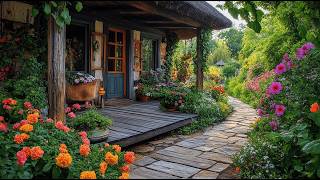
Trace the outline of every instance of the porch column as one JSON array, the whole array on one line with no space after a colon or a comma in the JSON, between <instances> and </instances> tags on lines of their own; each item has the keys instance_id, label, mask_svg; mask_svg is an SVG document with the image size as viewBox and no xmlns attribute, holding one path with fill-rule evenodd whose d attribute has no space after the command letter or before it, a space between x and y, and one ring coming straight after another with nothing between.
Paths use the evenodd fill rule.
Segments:
<instances>
[{"instance_id":1,"label":"porch column","mask_svg":"<svg viewBox=\"0 0 320 180\"><path fill-rule=\"evenodd\" d=\"M197 52L196 57L197 57L196 62L196 86L198 90L203 90L203 80L204 76L203 72L202 61L203 49L201 47L201 43L203 42L201 34L201 28L199 28L197 29L197 33L196 54Z\"/></svg>"},{"instance_id":2,"label":"porch column","mask_svg":"<svg viewBox=\"0 0 320 180\"><path fill-rule=\"evenodd\" d=\"M156 50L156 56L155 69L162 67L161 66L161 48L160 50L161 46L161 39L159 39L158 41L157 39Z\"/></svg>"},{"instance_id":3,"label":"porch column","mask_svg":"<svg viewBox=\"0 0 320 180\"><path fill-rule=\"evenodd\" d=\"M66 27L59 28L55 22L51 15L48 21L48 107L49 105L48 113L49 117L54 119L56 121L60 120L64 122L65 120L64 106L65 102L65 88L66 84L65 79L65 53L66 31Z\"/></svg>"},{"instance_id":4,"label":"porch column","mask_svg":"<svg viewBox=\"0 0 320 180\"><path fill-rule=\"evenodd\" d=\"M134 31L132 30L130 30L127 37L128 37L128 71L128 93L129 99L135 99L134 81L134 68L133 70L134 64Z\"/></svg>"}]
</instances>

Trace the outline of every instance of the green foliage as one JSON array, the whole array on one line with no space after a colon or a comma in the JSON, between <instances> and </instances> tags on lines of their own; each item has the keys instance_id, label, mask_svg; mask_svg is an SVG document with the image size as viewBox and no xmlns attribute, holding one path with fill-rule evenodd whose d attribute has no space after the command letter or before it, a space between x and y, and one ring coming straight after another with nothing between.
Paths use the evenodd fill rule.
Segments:
<instances>
[{"instance_id":1,"label":"green foliage","mask_svg":"<svg viewBox=\"0 0 320 180\"><path fill-rule=\"evenodd\" d=\"M113 121L109 118L103 115L98 111L95 109L89 109L79 115L73 119L70 120L69 124L76 129L80 130L89 131L94 130L97 128L101 129L105 129L110 126L111 126L112 122Z\"/></svg>"},{"instance_id":2,"label":"green foliage","mask_svg":"<svg viewBox=\"0 0 320 180\"><path fill-rule=\"evenodd\" d=\"M228 78L236 76L240 67L240 64L238 62L234 61L228 63L226 63L224 67L222 69L222 73L224 77Z\"/></svg>"},{"instance_id":3,"label":"green foliage","mask_svg":"<svg viewBox=\"0 0 320 180\"><path fill-rule=\"evenodd\" d=\"M211 29L204 28L200 29L200 37L198 41L196 41L200 44L197 44L197 48L198 48L203 52L199 54L197 54L197 58L199 58L199 62L197 59L194 59L194 71L195 73L199 66L202 70L206 70L207 68L207 63L208 57L212 50L212 45L211 41L212 37L212 29Z\"/></svg>"},{"instance_id":4,"label":"green foliage","mask_svg":"<svg viewBox=\"0 0 320 180\"><path fill-rule=\"evenodd\" d=\"M171 70L172 72L173 60L173 54L175 49L176 49L178 41L178 38L176 34L174 33L170 33L166 34L166 36L167 41L166 44L166 55L165 60L166 58L165 69L166 73L165 74L165 78L167 82L170 80Z\"/></svg>"},{"instance_id":5,"label":"green foliage","mask_svg":"<svg viewBox=\"0 0 320 180\"><path fill-rule=\"evenodd\" d=\"M242 29L239 30L235 28L229 28L228 30L220 32L218 35L218 37L226 42L231 52L231 56L235 58L237 57L239 52L241 49L243 34L243 33Z\"/></svg>"},{"instance_id":6,"label":"green foliage","mask_svg":"<svg viewBox=\"0 0 320 180\"><path fill-rule=\"evenodd\" d=\"M224 40L217 40L216 45L216 46L213 50L208 57L208 61L207 64L210 65L215 65L218 61L223 60L226 64L226 62L230 61L231 57L231 53L229 48Z\"/></svg>"}]
</instances>

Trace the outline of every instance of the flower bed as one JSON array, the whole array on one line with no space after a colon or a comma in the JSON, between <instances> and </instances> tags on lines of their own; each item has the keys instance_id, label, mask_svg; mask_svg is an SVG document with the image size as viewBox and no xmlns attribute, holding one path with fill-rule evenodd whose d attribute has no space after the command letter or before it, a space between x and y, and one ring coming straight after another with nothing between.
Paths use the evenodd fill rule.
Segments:
<instances>
[{"instance_id":1,"label":"flower bed","mask_svg":"<svg viewBox=\"0 0 320 180\"><path fill-rule=\"evenodd\" d=\"M130 164L132 164L135 158L133 152L125 152L121 151L121 147L117 145L101 144L97 144L91 145L86 132L78 132L68 126L60 121L55 122L49 118L44 118L38 110L32 108L32 104L26 101L23 105L13 99L6 99L2 101L0 121L0 151L2 152L0 156L0 178L42 178L46 177L59 178L85 179L96 178L127 179L129 175ZM22 107L23 113L19 115L16 111Z\"/></svg>"},{"instance_id":2,"label":"flower bed","mask_svg":"<svg viewBox=\"0 0 320 180\"><path fill-rule=\"evenodd\" d=\"M260 117L254 125L254 129L250 134L250 143L238 154L234 158L234 163L240 170L240 174L242 178L320 178L320 136L319 132L320 124L320 114L318 105L320 94L319 90L320 86L320 51L311 43L307 43L296 50L296 58L290 58L288 54L284 55L282 61L274 68L275 77L271 83L267 86L265 93L261 98L258 107L257 112Z\"/></svg>"}]
</instances>

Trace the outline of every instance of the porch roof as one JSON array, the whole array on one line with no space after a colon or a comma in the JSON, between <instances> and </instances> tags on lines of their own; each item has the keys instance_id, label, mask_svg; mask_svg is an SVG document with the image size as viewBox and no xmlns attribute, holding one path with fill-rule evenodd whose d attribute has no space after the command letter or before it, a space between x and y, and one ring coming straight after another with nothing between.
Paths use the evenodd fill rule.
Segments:
<instances>
[{"instance_id":1,"label":"porch roof","mask_svg":"<svg viewBox=\"0 0 320 180\"><path fill-rule=\"evenodd\" d=\"M172 31L177 33L180 39L187 39L196 36L196 28L207 27L218 30L231 27L232 22L208 3L204 1L84 1L85 13L105 18L111 19L118 18L119 20L123 20L135 26L143 28L143 27L163 33Z\"/></svg>"}]
</instances>

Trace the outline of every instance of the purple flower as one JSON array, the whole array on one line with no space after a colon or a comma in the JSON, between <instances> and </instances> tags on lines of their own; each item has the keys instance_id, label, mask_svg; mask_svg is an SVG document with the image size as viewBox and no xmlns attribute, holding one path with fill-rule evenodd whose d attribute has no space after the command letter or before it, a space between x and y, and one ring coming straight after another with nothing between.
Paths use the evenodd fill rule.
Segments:
<instances>
[{"instance_id":1,"label":"purple flower","mask_svg":"<svg viewBox=\"0 0 320 180\"><path fill-rule=\"evenodd\" d=\"M277 65L274 71L275 71L275 73L279 75L285 72L286 72L286 65L283 63L281 63Z\"/></svg>"},{"instance_id":2,"label":"purple flower","mask_svg":"<svg viewBox=\"0 0 320 180\"><path fill-rule=\"evenodd\" d=\"M287 60L287 65L288 69L291 69L293 66L292 61L290 59L288 62Z\"/></svg>"},{"instance_id":3,"label":"purple flower","mask_svg":"<svg viewBox=\"0 0 320 180\"><path fill-rule=\"evenodd\" d=\"M309 42L305 43L302 47L297 49L296 56L298 60L300 60L304 58L309 52L311 49L315 48L314 44L310 43L312 42Z\"/></svg>"},{"instance_id":4,"label":"purple flower","mask_svg":"<svg viewBox=\"0 0 320 180\"><path fill-rule=\"evenodd\" d=\"M296 58L299 60L303 59L305 55L304 50L302 48L298 48L296 54Z\"/></svg>"},{"instance_id":5,"label":"purple flower","mask_svg":"<svg viewBox=\"0 0 320 180\"><path fill-rule=\"evenodd\" d=\"M263 112L262 109L259 108L258 110L257 108L257 112L258 116L262 117L263 116Z\"/></svg>"},{"instance_id":6,"label":"purple flower","mask_svg":"<svg viewBox=\"0 0 320 180\"><path fill-rule=\"evenodd\" d=\"M269 124L272 130L274 131L278 129L278 122L275 120L271 120L273 121L269 122Z\"/></svg>"},{"instance_id":7,"label":"purple flower","mask_svg":"<svg viewBox=\"0 0 320 180\"><path fill-rule=\"evenodd\" d=\"M272 82L270 86L268 88L268 92L271 94L279 94L282 90L282 86L280 82Z\"/></svg>"},{"instance_id":8,"label":"purple flower","mask_svg":"<svg viewBox=\"0 0 320 180\"><path fill-rule=\"evenodd\" d=\"M275 105L275 112L277 116L282 116L284 113L286 109L287 108L283 105Z\"/></svg>"},{"instance_id":9,"label":"purple flower","mask_svg":"<svg viewBox=\"0 0 320 180\"><path fill-rule=\"evenodd\" d=\"M302 47L304 49L308 51L316 47L315 46L313 43L309 42L305 43Z\"/></svg>"}]
</instances>

